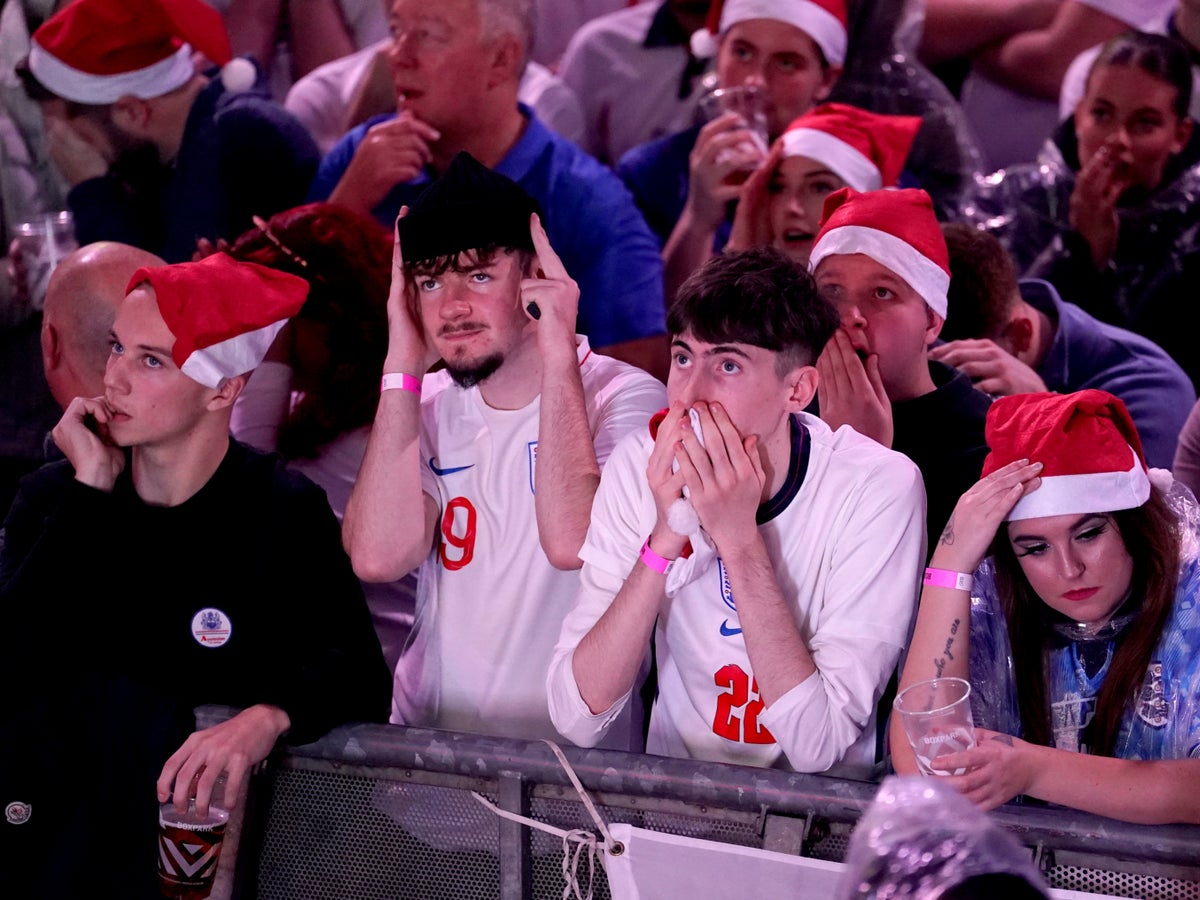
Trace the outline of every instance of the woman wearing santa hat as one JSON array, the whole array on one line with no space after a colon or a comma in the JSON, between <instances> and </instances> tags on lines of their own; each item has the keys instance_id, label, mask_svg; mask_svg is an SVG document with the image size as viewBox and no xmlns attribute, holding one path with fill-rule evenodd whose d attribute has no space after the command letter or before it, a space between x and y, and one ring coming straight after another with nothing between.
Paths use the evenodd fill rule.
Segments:
<instances>
[{"instance_id":1,"label":"woman wearing santa hat","mask_svg":"<svg viewBox=\"0 0 1200 900\"><path fill-rule=\"evenodd\" d=\"M918 116L882 115L841 103L825 103L794 120L773 146L766 162L751 175L742 190L726 250L740 250L769 243L806 266L820 225L825 198L844 186L865 192L897 186L904 164L922 121Z\"/></svg>"},{"instance_id":2,"label":"woman wearing santa hat","mask_svg":"<svg viewBox=\"0 0 1200 900\"><path fill-rule=\"evenodd\" d=\"M961 498L932 555L900 689L933 677L970 678L977 726L974 747L934 759L930 767L976 803L989 809L1021 795L1140 823L1200 822L1200 705L1200 612L1195 601L1200 589L1200 511L1193 496L1166 473L1147 471L1136 431L1122 401L1100 390L1068 394L1025 394L996 400L986 422L990 453L981 480ZM890 727L896 771L918 771L898 715Z\"/></svg>"}]
</instances>

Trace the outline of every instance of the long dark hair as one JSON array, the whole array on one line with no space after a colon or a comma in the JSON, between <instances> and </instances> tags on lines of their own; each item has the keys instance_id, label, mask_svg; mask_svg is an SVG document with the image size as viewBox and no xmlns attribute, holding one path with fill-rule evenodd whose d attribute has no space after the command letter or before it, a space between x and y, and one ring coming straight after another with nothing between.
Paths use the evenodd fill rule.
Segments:
<instances>
[{"instance_id":1,"label":"long dark hair","mask_svg":"<svg viewBox=\"0 0 1200 900\"><path fill-rule=\"evenodd\" d=\"M310 283L310 293L297 319L319 323L326 328L328 363L291 412L280 430L278 449L288 459L316 457L319 448L341 434L370 423L374 418L388 337L386 305L391 273L392 237L371 218L333 204L313 203L287 210L242 235L227 252L235 259L263 264L303 277Z\"/></svg>"},{"instance_id":2,"label":"long dark hair","mask_svg":"<svg viewBox=\"0 0 1200 900\"><path fill-rule=\"evenodd\" d=\"M1177 520L1157 488L1152 488L1149 500L1140 507L1112 513L1114 523L1134 563L1130 597L1141 598L1140 610L1117 645L1106 677L1098 693L1094 717L1084 731L1083 740L1094 754L1111 756L1124 711L1140 689L1153 654L1172 609L1178 577L1180 542ZM1020 716L1026 740L1045 745L1050 742L1045 676L1045 662L1051 635L1048 618L1053 613L1028 584L1005 532L1002 528L992 546L998 590L1010 634Z\"/></svg>"}]
</instances>

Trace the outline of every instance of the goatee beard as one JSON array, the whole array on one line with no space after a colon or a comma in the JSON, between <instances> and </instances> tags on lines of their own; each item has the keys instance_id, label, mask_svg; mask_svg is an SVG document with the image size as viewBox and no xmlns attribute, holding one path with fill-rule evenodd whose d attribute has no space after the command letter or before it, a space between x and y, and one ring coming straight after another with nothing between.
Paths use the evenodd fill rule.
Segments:
<instances>
[{"instance_id":1,"label":"goatee beard","mask_svg":"<svg viewBox=\"0 0 1200 900\"><path fill-rule=\"evenodd\" d=\"M455 384L464 389L471 388L485 381L500 368L504 361L504 355L496 353L465 366L457 366L449 362L446 363L446 369Z\"/></svg>"}]
</instances>

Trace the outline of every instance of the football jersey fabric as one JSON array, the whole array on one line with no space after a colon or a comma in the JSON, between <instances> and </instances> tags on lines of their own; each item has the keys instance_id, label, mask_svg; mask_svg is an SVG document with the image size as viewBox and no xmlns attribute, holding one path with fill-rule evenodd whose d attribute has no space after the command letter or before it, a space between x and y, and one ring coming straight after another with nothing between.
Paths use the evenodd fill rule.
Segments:
<instances>
[{"instance_id":1,"label":"football jersey fabric","mask_svg":"<svg viewBox=\"0 0 1200 900\"><path fill-rule=\"evenodd\" d=\"M818 671L768 707L760 699L722 560L698 550L683 579L670 578L654 635L660 686L650 720L647 751L656 754L816 772L834 769L844 775L865 775L874 764L875 707L905 644L915 607L924 550L924 492L919 472L908 459L844 427L834 432L818 418L801 413L794 419L792 458L784 488L759 509L759 527L781 588ZM594 502L592 524L581 555L584 562L579 600L564 624L546 685L556 726L567 739L584 746L595 744L628 702L629 694L605 712L593 716L580 696L571 665L574 649L608 607L637 559L643 541L653 528L656 513L645 470L653 444L645 431L625 439L612 454Z\"/></svg>"},{"instance_id":2,"label":"football jersey fabric","mask_svg":"<svg viewBox=\"0 0 1200 900\"><path fill-rule=\"evenodd\" d=\"M540 401L514 411L489 408L477 388L459 389L444 371L425 376L421 407L421 468L423 490L436 501L441 512L435 549L420 567L415 626L395 671L392 722L526 738L558 738L549 718L544 689L545 676L563 618L569 610L578 586L579 572L554 569L539 544L534 495ZM591 352L585 339L580 338L579 353L586 406L598 463L602 468L620 438L632 430L644 430L651 415L666 404L663 385L639 369ZM628 735L614 743L628 748Z\"/></svg>"}]
</instances>

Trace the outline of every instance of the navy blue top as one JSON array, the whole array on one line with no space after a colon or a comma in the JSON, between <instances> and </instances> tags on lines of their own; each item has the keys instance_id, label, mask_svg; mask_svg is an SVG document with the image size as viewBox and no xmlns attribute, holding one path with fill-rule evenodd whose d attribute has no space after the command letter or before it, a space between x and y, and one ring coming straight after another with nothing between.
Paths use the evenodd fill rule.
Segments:
<instances>
[{"instance_id":1,"label":"navy blue top","mask_svg":"<svg viewBox=\"0 0 1200 900\"><path fill-rule=\"evenodd\" d=\"M1109 391L1124 402L1140 435L1147 462L1152 467L1171 468L1180 431L1195 401L1195 395L1190 378L1166 352L1147 338L1098 320L1078 306L1062 300L1054 287L1046 281L1031 279L1020 281L1021 296L1027 303L1050 317L1056 323L1056 333L1048 354L1038 371L1049 390L1066 393L1091 388Z\"/></svg>"},{"instance_id":2,"label":"navy blue top","mask_svg":"<svg viewBox=\"0 0 1200 900\"><path fill-rule=\"evenodd\" d=\"M134 165L79 183L68 194L68 204L74 216L77 237L81 245L102 239L129 243L162 256L169 263L192 260L198 238L233 240L252 226L252 215L267 217L302 203L319 161L319 152L307 131L294 117L257 91L230 93L216 77L199 93L190 110L177 159L171 166Z\"/></svg>"}]
</instances>

